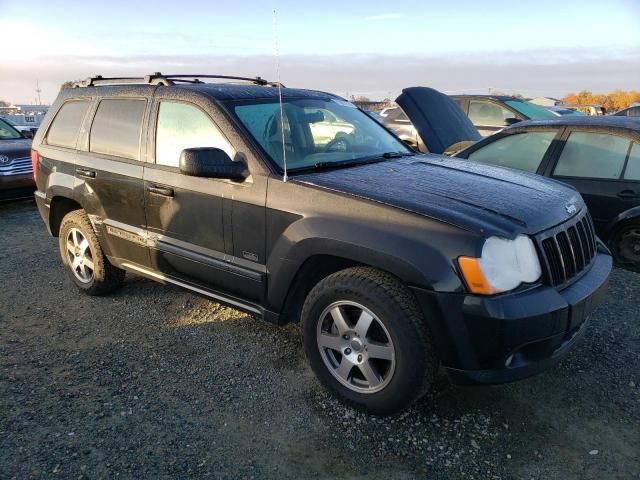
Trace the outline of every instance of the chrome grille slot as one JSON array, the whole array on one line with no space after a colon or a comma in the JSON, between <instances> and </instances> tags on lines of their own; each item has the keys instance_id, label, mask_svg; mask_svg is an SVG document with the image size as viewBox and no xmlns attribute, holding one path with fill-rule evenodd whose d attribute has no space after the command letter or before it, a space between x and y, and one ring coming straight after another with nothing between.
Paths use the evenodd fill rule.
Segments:
<instances>
[{"instance_id":1,"label":"chrome grille slot","mask_svg":"<svg viewBox=\"0 0 640 480\"><path fill-rule=\"evenodd\" d=\"M572 226L567 230L570 243L574 255L576 266L576 270L579 271L583 269L585 265L585 261L584 254L582 250L582 247L578 238L578 234L575 226Z\"/></svg>"},{"instance_id":2,"label":"chrome grille slot","mask_svg":"<svg viewBox=\"0 0 640 480\"><path fill-rule=\"evenodd\" d=\"M542 265L546 284L553 286L563 286L576 277L590 265L595 257L597 247L595 233L588 213L584 212L566 223L542 233L537 236Z\"/></svg>"}]
</instances>

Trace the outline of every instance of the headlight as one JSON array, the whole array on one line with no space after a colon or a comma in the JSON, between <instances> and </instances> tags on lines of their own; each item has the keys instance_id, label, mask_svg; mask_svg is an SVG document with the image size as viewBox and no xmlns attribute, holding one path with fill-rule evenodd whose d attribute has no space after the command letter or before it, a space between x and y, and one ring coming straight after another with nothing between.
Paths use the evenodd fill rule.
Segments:
<instances>
[{"instance_id":1,"label":"headlight","mask_svg":"<svg viewBox=\"0 0 640 480\"><path fill-rule=\"evenodd\" d=\"M497 237L491 237L486 240L482 250L481 258L463 257L458 258L459 265L469 289L474 293L487 295L504 292L516 288L522 283L533 283L541 277L541 269L535 247L531 239L525 235L519 235L514 241Z\"/></svg>"}]
</instances>

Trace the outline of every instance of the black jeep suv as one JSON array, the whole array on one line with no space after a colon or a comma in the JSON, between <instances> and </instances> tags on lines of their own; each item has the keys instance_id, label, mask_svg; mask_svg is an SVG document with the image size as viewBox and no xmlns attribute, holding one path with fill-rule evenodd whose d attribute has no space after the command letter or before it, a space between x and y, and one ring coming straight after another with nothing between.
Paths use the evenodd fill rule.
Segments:
<instances>
[{"instance_id":1,"label":"black jeep suv","mask_svg":"<svg viewBox=\"0 0 640 480\"><path fill-rule=\"evenodd\" d=\"M302 321L307 358L322 383L346 401L377 414L393 413L407 406L429 388L440 364L456 382L499 383L527 377L555 365L584 333L587 315L603 292L611 267L611 257L597 237L582 198L573 188L532 174L434 155L417 155L370 117L340 97L322 92L287 88L261 80L223 77L229 83L206 83L201 80L211 76L165 76L157 74L138 79L91 78L61 92L36 135L33 146L39 212L51 233L59 238L61 260L74 283L87 294L104 295L120 285L126 271L183 287L278 324Z\"/></svg>"}]
</instances>

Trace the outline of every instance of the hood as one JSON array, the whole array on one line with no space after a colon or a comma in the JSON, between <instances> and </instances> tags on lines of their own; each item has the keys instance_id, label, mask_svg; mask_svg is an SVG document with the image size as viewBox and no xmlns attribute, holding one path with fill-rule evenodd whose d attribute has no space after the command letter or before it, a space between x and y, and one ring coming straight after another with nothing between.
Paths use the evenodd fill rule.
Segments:
<instances>
[{"instance_id":1,"label":"hood","mask_svg":"<svg viewBox=\"0 0 640 480\"><path fill-rule=\"evenodd\" d=\"M32 141L31 139L26 139L22 139L8 140L0 140L0 156L7 156L11 160L18 158L30 157L30 153Z\"/></svg>"},{"instance_id":2,"label":"hood","mask_svg":"<svg viewBox=\"0 0 640 480\"><path fill-rule=\"evenodd\" d=\"M534 234L569 220L568 207L573 204L576 208L572 216L586 208L580 195L575 189L562 183L539 176L501 167L490 166L443 156L427 154L402 158L397 160L311 173L294 177L296 181L370 200L409 211L485 235L496 235L511 239L521 233Z\"/></svg>"},{"instance_id":3,"label":"hood","mask_svg":"<svg viewBox=\"0 0 640 480\"><path fill-rule=\"evenodd\" d=\"M395 101L407 115L430 152L440 154L451 151L459 150L471 142L477 141L482 138L478 131L456 102L446 95L434 89L425 87L411 87L403 90L401 95Z\"/></svg>"}]
</instances>

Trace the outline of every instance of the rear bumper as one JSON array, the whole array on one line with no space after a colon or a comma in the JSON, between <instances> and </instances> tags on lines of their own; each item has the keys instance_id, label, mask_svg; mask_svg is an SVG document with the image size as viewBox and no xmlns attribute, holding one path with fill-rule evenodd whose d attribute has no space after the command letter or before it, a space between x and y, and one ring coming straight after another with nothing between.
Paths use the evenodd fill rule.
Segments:
<instances>
[{"instance_id":1,"label":"rear bumper","mask_svg":"<svg viewBox=\"0 0 640 480\"><path fill-rule=\"evenodd\" d=\"M489 384L509 382L534 375L552 367L561 361L585 333L589 314L606 291L608 278L612 264L611 256L602 252L597 255L589 271L573 284L560 291L550 287L542 286L521 292L491 297L486 297L463 294L443 294L414 289L415 293L432 328L446 370L454 382L464 384Z\"/></svg>"}]
</instances>

